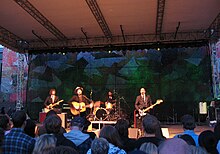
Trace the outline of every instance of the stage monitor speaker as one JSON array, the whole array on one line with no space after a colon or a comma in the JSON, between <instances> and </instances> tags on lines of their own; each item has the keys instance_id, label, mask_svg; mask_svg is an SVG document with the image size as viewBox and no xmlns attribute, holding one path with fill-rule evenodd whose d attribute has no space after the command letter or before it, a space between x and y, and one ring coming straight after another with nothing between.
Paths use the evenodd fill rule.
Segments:
<instances>
[{"instance_id":1,"label":"stage monitor speaker","mask_svg":"<svg viewBox=\"0 0 220 154\"><path fill-rule=\"evenodd\" d=\"M132 138L137 139L139 134L138 131L139 133L138 129L139 130L138 128L129 128L128 130L129 138Z\"/></svg>"},{"instance_id":2,"label":"stage monitor speaker","mask_svg":"<svg viewBox=\"0 0 220 154\"><path fill-rule=\"evenodd\" d=\"M162 133L164 137L169 138L170 138L169 132L168 128L160 128L162 129Z\"/></svg>"},{"instance_id":3,"label":"stage monitor speaker","mask_svg":"<svg viewBox=\"0 0 220 154\"><path fill-rule=\"evenodd\" d=\"M207 103L205 102L200 102L199 105L199 114L207 114Z\"/></svg>"}]
</instances>

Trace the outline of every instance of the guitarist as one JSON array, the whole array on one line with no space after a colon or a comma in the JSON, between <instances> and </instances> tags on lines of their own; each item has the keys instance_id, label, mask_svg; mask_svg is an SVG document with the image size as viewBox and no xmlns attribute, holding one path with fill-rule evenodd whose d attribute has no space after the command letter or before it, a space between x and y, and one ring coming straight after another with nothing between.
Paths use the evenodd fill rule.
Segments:
<instances>
[{"instance_id":1,"label":"guitarist","mask_svg":"<svg viewBox=\"0 0 220 154\"><path fill-rule=\"evenodd\" d=\"M83 94L83 88L81 87L76 87L74 91L75 95L68 101L69 106L70 104L71 111L72 109L74 110L75 108L72 103L72 102L76 102L80 104L80 103L84 102L87 107L91 102L92 104L92 101L84 95ZM83 112L79 112L79 115L75 115L73 116L77 116L86 117L87 116L87 112L85 111Z\"/></svg>"},{"instance_id":2,"label":"guitarist","mask_svg":"<svg viewBox=\"0 0 220 154\"><path fill-rule=\"evenodd\" d=\"M54 89L50 89L49 94L49 95L44 102L44 106L48 109L51 110L52 108L50 108L49 109L49 105L52 105L59 101L59 97L57 96L56 95L56 90ZM53 107L54 110L57 112L60 112L59 105L57 105Z\"/></svg>"},{"instance_id":3,"label":"guitarist","mask_svg":"<svg viewBox=\"0 0 220 154\"><path fill-rule=\"evenodd\" d=\"M152 105L152 101L150 95L147 95L146 92L145 88L141 88L140 91L140 95L137 96L135 103L135 107L138 113L138 116L141 118L137 118L137 127L140 128L141 128L141 123L144 116L139 116L142 114L141 111L146 108Z\"/></svg>"}]
</instances>

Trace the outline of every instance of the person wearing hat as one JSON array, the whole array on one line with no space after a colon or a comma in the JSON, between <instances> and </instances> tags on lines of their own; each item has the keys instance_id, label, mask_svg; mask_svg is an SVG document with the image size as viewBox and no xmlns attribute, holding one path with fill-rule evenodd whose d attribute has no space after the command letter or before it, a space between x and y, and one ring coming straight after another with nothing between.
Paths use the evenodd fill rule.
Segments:
<instances>
[{"instance_id":1,"label":"person wearing hat","mask_svg":"<svg viewBox=\"0 0 220 154\"><path fill-rule=\"evenodd\" d=\"M91 100L84 95L83 94L83 88L81 87L76 87L74 91L75 95L67 102L69 103L71 112L73 116L77 116L86 117L87 114L86 109L87 108L92 108L92 104L93 105Z\"/></svg>"},{"instance_id":2,"label":"person wearing hat","mask_svg":"<svg viewBox=\"0 0 220 154\"><path fill-rule=\"evenodd\" d=\"M76 118L75 116L71 122L71 128L70 126L71 131L67 133L64 133L64 135L67 139L71 141L77 146L77 150L78 150L80 154L82 153L86 153L89 149L91 147L92 139L89 134L83 133L83 128L86 122L86 119L82 117L78 116Z\"/></svg>"}]
</instances>

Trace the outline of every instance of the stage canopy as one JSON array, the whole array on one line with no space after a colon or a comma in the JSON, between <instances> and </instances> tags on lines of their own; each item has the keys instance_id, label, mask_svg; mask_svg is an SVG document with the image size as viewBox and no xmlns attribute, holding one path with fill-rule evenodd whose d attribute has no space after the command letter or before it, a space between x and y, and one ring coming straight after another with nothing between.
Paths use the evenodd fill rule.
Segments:
<instances>
[{"instance_id":1,"label":"stage canopy","mask_svg":"<svg viewBox=\"0 0 220 154\"><path fill-rule=\"evenodd\" d=\"M214 36L219 39L220 1L218 0L130 0L44 0L0 0L0 44L19 52L26 52L61 49L72 50L81 49L110 48L128 46L140 46L142 45L149 46L169 44L179 44L199 42L203 42L208 40Z\"/></svg>"}]
</instances>

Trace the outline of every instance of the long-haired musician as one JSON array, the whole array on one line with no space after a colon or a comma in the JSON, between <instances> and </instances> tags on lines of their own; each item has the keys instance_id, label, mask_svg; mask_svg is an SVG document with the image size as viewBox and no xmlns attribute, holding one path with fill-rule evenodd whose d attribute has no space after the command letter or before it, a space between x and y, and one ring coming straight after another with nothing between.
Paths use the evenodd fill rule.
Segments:
<instances>
[{"instance_id":1,"label":"long-haired musician","mask_svg":"<svg viewBox=\"0 0 220 154\"><path fill-rule=\"evenodd\" d=\"M86 112L86 108L92 108L92 101L84 95L83 94L83 88L81 87L76 87L74 91L75 95L68 101L68 105L69 103L71 110L71 114L72 112L73 116L77 116L86 117L87 113Z\"/></svg>"},{"instance_id":2,"label":"long-haired musician","mask_svg":"<svg viewBox=\"0 0 220 154\"><path fill-rule=\"evenodd\" d=\"M59 97L57 96L56 95L56 90L54 89L50 89L49 94L49 95L46 99L44 103L45 107L46 107L51 104L53 104L59 101Z\"/></svg>"},{"instance_id":3,"label":"long-haired musician","mask_svg":"<svg viewBox=\"0 0 220 154\"><path fill-rule=\"evenodd\" d=\"M44 105L47 110L52 110L52 109L56 111L56 112L60 112L59 105L59 101L60 101L58 96L56 96L56 91L53 87L52 89L50 89L49 93L49 97L48 95L44 102Z\"/></svg>"}]
</instances>

